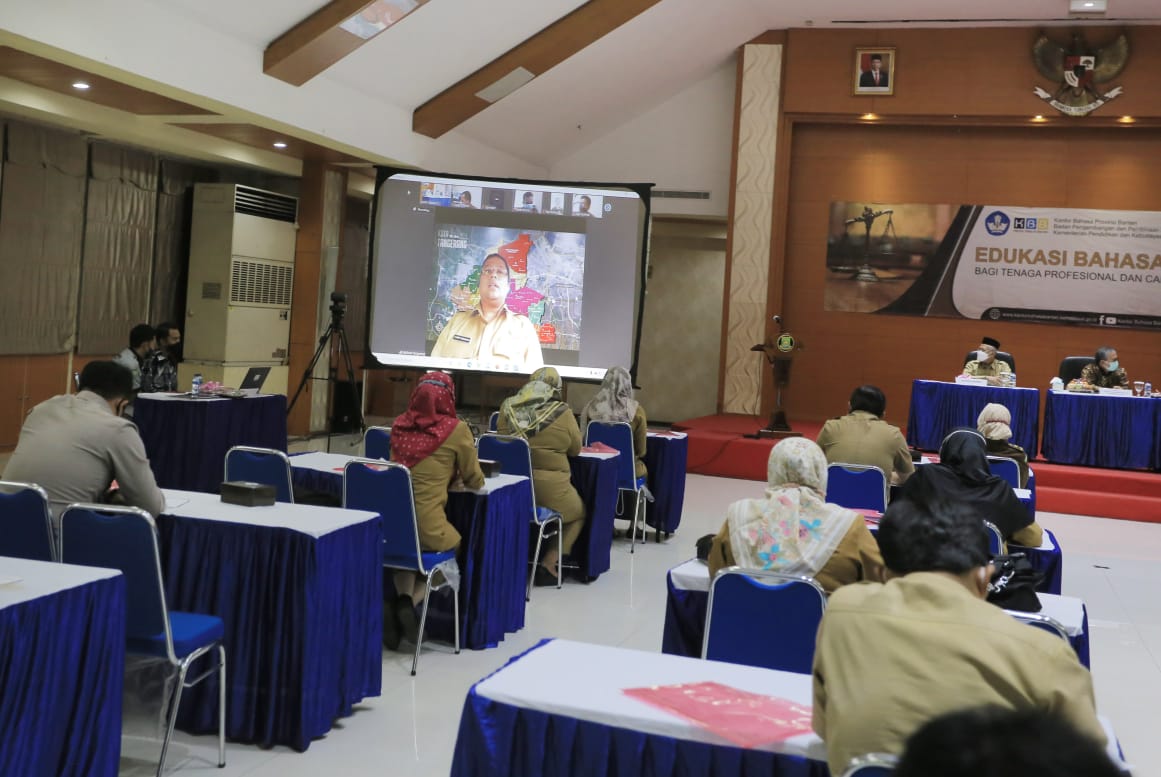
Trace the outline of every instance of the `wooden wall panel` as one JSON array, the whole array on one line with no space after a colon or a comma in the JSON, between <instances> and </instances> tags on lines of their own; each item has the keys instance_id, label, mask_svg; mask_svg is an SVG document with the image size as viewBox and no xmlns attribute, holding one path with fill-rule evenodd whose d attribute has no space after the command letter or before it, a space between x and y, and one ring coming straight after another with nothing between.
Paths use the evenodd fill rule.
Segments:
<instances>
[{"instance_id":1,"label":"wooden wall panel","mask_svg":"<svg viewBox=\"0 0 1161 777\"><path fill-rule=\"evenodd\" d=\"M881 386L888 395L890 419L905 423L912 378L949 379L958 372L963 354L985 335L996 337L1017 357L1021 385L1046 386L1064 355L1089 354L1105 342L1115 345L1130 376L1161 382L1161 340L1156 333L1138 331L832 312L824 311L825 259L829 203L836 198L887 202L985 203L1061 207L1161 210L1161 188L1152 183L1161 178L1161 130L952 127L911 127L796 124L791 153L791 192L786 232L783 316L806 348L796 359L794 376L787 400L792 419L820 419L843 413L851 387L866 381Z\"/></svg>"}]
</instances>

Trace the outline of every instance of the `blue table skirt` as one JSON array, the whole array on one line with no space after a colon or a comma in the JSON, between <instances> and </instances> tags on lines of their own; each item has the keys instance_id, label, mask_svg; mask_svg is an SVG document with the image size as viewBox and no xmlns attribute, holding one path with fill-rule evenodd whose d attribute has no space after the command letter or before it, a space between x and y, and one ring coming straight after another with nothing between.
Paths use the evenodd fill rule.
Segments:
<instances>
[{"instance_id":1,"label":"blue table skirt","mask_svg":"<svg viewBox=\"0 0 1161 777\"><path fill-rule=\"evenodd\" d=\"M305 752L313 738L326 734L336 718L349 715L356 702L381 692L382 655L381 564L382 526L377 518L315 538L292 530L162 515L158 521L167 599L172 609L216 615L224 619L227 657L227 736L233 741L270 746L281 744ZM185 693L178 725L194 734L217 732L217 675Z\"/></svg>"},{"instance_id":2,"label":"blue table skirt","mask_svg":"<svg viewBox=\"0 0 1161 777\"><path fill-rule=\"evenodd\" d=\"M89 777L116 777L119 768L126 617L125 577L119 575L0 609L0 775L85 775Z\"/></svg>"},{"instance_id":3,"label":"blue table skirt","mask_svg":"<svg viewBox=\"0 0 1161 777\"><path fill-rule=\"evenodd\" d=\"M1011 414L1013 435L1010 442L1023 448L1033 458L1038 448L1039 390L1030 388L1007 388L969 385L925 380L913 380L907 427L907 442L913 447L923 450L938 451L944 436L955 427L976 428L979 413L987 403L998 403L1008 408Z\"/></svg>"},{"instance_id":4,"label":"blue table skirt","mask_svg":"<svg viewBox=\"0 0 1161 777\"><path fill-rule=\"evenodd\" d=\"M283 395L262 395L238 400L162 400L139 397L134 404L134 419L140 431L159 487L217 493L223 478L225 453L234 445L244 445L287 450L286 403Z\"/></svg>"},{"instance_id":5,"label":"blue table skirt","mask_svg":"<svg viewBox=\"0 0 1161 777\"><path fill-rule=\"evenodd\" d=\"M708 777L826 777L830 774L825 763L804 758L728 746L687 741L525 709L481 697L473 685L464 703L451 769L451 777L530 777L574 775L617 775L639 777L685 777L702 774ZM522 654L507 663L520 660ZM538 649L546 640L531 649Z\"/></svg>"},{"instance_id":6,"label":"blue table skirt","mask_svg":"<svg viewBox=\"0 0 1161 777\"><path fill-rule=\"evenodd\" d=\"M608 458L572 457L570 461L572 483L586 506L586 520L570 554L570 560L577 567L572 572L573 576L586 583L596 579L611 568L611 547L618 494L617 483L617 457Z\"/></svg>"},{"instance_id":7,"label":"blue table skirt","mask_svg":"<svg viewBox=\"0 0 1161 777\"><path fill-rule=\"evenodd\" d=\"M333 497L341 503L342 497L343 472L326 472L311 468L294 466L295 456L291 455L290 459L292 466L292 485L296 491L300 489Z\"/></svg>"},{"instance_id":8,"label":"blue table skirt","mask_svg":"<svg viewBox=\"0 0 1161 777\"><path fill-rule=\"evenodd\" d=\"M662 653L692 657L700 657L705 626L705 621L708 604L708 591L678 589L673 586L671 578L667 577L667 597L662 646ZM1081 634L1068 638L1083 666L1089 667L1088 619L1086 610L1083 619L1083 629Z\"/></svg>"},{"instance_id":9,"label":"blue table skirt","mask_svg":"<svg viewBox=\"0 0 1161 777\"><path fill-rule=\"evenodd\" d=\"M1049 392L1046 398L1042 455L1050 462L1122 469L1161 469L1161 399L1131 397L1079 395L1066 392Z\"/></svg>"},{"instance_id":10,"label":"blue table skirt","mask_svg":"<svg viewBox=\"0 0 1161 777\"><path fill-rule=\"evenodd\" d=\"M1029 548L1009 544L1009 553L1025 553L1033 568L1042 575L1041 581L1035 589L1039 592L1060 595L1062 583L1062 552L1054 534L1050 531L1044 530L1054 545L1053 550L1042 550L1038 548Z\"/></svg>"},{"instance_id":11,"label":"blue table skirt","mask_svg":"<svg viewBox=\"0 0 1161 777\"><path fill-rule=\"evenodd\" d=\"M646 505L646 524L668 535L676 531L681 521L686 481L686 469L688 453L688 438L649 436L647 440L647 451L644 459L648 473L647 483L655 501Z\"/></svg>"},{"instance_id":12,"label":"blue table skirt","mask_svg":"<svg viewBox=\"0 0 1161 777\"><path fill-rule=\"evenodd\" d=\"M531 484L527 480L504 487L486 496L466 492L451 492L446 510L449 521L463 537L458 559L461 573L459 596L462 646L473 649L495 647L507 634L523 629L525 616L525 596L528 573ZM449 595L432 597L428 617L427 634L450 643L453 639L453 606Z\"/></svg>"}]
</instances>

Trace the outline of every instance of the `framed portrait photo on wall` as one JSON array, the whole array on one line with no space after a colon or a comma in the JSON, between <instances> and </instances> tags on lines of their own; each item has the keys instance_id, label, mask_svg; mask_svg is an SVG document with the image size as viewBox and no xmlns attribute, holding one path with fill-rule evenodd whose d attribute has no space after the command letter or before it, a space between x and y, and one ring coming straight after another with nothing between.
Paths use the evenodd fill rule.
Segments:
<instances>
[{"instance_id":1,"label":"framed portrait photo on wall","mask_svg":"<svg viewBox=\"0 0 1161 777\"><path fill-rule=\"evenodd\" d=\"M895 68L896 53L894 47L860 47L855 49L855 58L853 78L853 94L866 96L885 95L893 95L896 75Z\"/></svg>"}]
</instances>

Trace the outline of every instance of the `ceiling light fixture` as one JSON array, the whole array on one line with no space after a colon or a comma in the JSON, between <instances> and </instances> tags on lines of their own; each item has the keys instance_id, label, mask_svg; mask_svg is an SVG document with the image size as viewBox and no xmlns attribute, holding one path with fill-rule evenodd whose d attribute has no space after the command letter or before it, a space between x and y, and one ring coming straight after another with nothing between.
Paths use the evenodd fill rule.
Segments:
<instances>
[{"instance_id":1,"label":"ceiling light fixture","mask_svg":"<svg viewBox=\"0 0 1161 777\"><path fill-rule=\"evenodd\" d=\"M1119 123L1126 124L1130 124L1135 122L1135 118L1133 116L1125 115L1118 118L1117 121Z\"/></svg>"},{"instance_id":2,"label":"ceiling light fixture","mask_svg":"<svg viewBox=\"0 0 1161 777\"><path fill-rule=\"evenodd\" d=\"M866 113L862 115L861 114L860 119L868 121L873 121L879 118L877 114L873 113Z\"/></svg>"},{"instance_id":3,"label":"ceiling light fixture","mask_svg":"<svg viewBox=\"0 0 1161 777\"><path fill-rule=\"evenodd\" d=\"M273 147L280 149L285 149L289 145L285 142L281 141L277 141L273 143Z\"/></svg>"},{"instance_id":4,"label":"ceiling light fixture","mask_svg":"<svg viewBox=\"0 0 1161 777\"><path fill-rule=\"evenodd\" d=\"M1069 5L1069 12L1075 14L1103 14L1107 12L1107 0L1070 0Z\"/></svg>"},{"instance_id":5,"label":"ceiling light fixture","mask_svg":"<svg viewBox=\"0 0 1161 777\"><path fill-rule=\"evenodd\" d=\"M86 82L82 81L77 81L71 84L73 88L82 91L90 89L90 84Z\"/></svg>"}]
</instances>

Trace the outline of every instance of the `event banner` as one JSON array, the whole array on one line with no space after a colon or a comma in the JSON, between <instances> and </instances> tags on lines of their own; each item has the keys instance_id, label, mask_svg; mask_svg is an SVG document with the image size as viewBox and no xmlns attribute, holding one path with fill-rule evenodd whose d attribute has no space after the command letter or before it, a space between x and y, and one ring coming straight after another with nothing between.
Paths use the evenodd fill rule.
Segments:
<instances>
[{"instance_id":1,"label":"event banner","mask_svg":"<svg viewBox=\"0 0 1161 777\"><path fill-rule=\"evenodd\" d=\"M1041 208L987 205L873 204L861 202L832 202L828 238L825 308L830 310L1161 330L1161 212Z\"/></svg>"}]
</instances>

